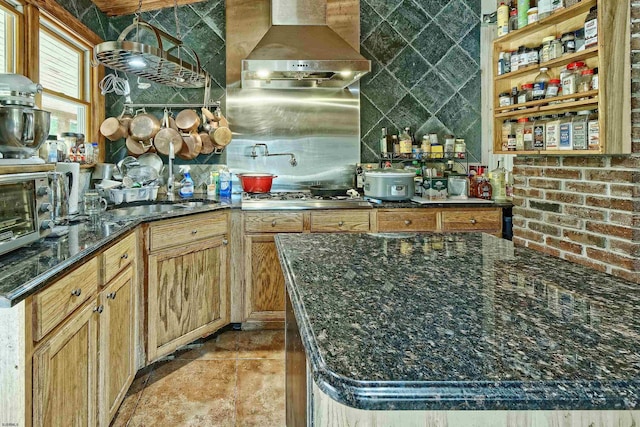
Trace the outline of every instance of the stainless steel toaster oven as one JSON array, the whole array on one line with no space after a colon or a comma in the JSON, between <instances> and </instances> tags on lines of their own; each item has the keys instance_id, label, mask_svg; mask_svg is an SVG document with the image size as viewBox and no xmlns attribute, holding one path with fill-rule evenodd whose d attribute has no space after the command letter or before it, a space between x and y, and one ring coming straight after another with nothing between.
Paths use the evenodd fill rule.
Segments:
<instances>
[{"instance_id":1,"label":"stainless steel toaster oven","mask_svg":"<svg viewBox=\"0 0 640 427\"><path fill-rule=\"evenodd\" d=\"M51 219L50 190L47 172L37 172L35 173L23 173L0 175L0 255L34 242L50 233L53 223Z\"/></svg>"}]
</instances>

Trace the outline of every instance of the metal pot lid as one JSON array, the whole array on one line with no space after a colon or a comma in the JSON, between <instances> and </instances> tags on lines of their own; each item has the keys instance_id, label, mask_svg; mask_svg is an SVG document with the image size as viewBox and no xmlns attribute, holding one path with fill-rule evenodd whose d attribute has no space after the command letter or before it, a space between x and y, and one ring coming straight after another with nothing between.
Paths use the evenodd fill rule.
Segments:
<instances>
[{"instance_id":1,"label":"metal pot lid","mask_svg":"<svg viewBox=\"0 0 640 427\"><path fill-rule=\"evenodd\" d=\"M414 177L416 172L411 171L407 171L400 169L375 169L373 170L364 172L365 178L366 176L379 177L388 177L392 178L403 177Z\"/></svg>"}]
</instances>

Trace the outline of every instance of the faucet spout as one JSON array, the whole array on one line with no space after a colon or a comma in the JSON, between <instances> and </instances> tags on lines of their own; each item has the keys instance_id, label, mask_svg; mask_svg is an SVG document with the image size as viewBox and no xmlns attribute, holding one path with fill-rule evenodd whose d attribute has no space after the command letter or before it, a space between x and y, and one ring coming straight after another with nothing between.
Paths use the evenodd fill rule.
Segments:
<instances>
[{"instance_id":1,"label":"faucet spout","mask_svg":"<svg viewBox=\"0 0 640 427\"><path fill-rule=\"evenodd\" d=\"M257 143L252 146L252 150L250 155L252 158L256 158L258 156L257 153L257 147L261 146L264 147L264 156L269 156L268 148L267 144L263 143Z\"/></svg>"},{"instance_id":2,"label":"faucet spout","mask_svg":"<svg viewBox=\"0 0 640 427\"><path fill-rule=\"evenodd\" d=\"M169 142L169 153L168 160L169 158L168 168L167 191L167 201L174 201L175 196L174 191L174 182L173 165L173 161L175 158L175 150L173 142Z\"/></svg>"}]
</instances>

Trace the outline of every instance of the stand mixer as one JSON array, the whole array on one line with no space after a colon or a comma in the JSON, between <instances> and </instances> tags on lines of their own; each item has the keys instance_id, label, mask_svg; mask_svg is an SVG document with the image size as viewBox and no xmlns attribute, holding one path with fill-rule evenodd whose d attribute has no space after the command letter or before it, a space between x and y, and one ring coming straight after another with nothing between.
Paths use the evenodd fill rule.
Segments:
<instances>
[{"instance_id":1,"label":"stand mixer","mask_svg":"<svg viewBox=\"0 0 640 427\"><path fill-rule=\"evenodd\" d=\"M0 74L0 153L4 159L27 159L34 155L39 147L47 138L50 127L50 113L34 107L35 103L35 95L42 92L42 86L19 74Z\"/></svg>"}]
</instances>

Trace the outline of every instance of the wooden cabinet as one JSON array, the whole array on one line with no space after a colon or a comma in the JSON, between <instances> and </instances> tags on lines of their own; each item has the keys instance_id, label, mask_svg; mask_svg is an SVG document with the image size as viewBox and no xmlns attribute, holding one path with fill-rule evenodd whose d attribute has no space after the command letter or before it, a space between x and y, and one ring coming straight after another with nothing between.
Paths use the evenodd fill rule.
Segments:
<instances>
[{"instance_id":1,"label":"wooden cabinet","mask_svg":"<svg viewBox=\"0 0 640 427\"><path fill-rule=\"evenodd\" d=\"M370 229L370 210L329 210L327 211L314 211L310 212L310 232L368 232Z\"/></svg>"},{"instance_id":2,"label":"wooden cabinet","mask_svg":"<svg viewBox=\"0 0 640 427\"><path fill-rule=\"evenodd\" d=\"M228 266L227 246L228 242L227 229L228 216L226 212L216 213L198 215L188 219L180 218L163 221L149 226L150 250L147 260L148 278L147 359L151 362L200 337L209 335L229 322L229 296L227 272Z\"/></svg>"},{"instance_id":3,"label":"wooden cabinet","mask_svg":"<svg viewBox=\"0 0 640 427\"><path fill-rule=\"evenodd\" d=\"M129 387L133 381L136 372L134 364L135 344L135 321L136 317L134 312L135 302L135 275L132 267L128 267L108 284L100 295L98 308L101 312L99 318L98 409L98 420L100 426L109 426L110 421L115 415Z\"/></svg>"},{"instance_id":4,"label":"wooden cabinet","mask_svg":"<svg viewBox=\"0 0 640 427\"><path fill-rule=\"evenodd\" d=\"M102 285L106 285L121 271L134 261L136 257L136 233L132 233L117 242L109 248L105 250L101 257L101 262L103 274L102 277Z\"/></svg>"},{"instance_id":5,"label":"wooden cabinet","mask_svg":"<svg viewBox=\"0 0 640 427\"><path fill-rule=\"evenodd\" d=\"M498 154L628 154L631 150L631 103L630 46L629 42L630 26L630 1L583 0L573 6L561 10L544 19L495 40L493 44L494 80L493 102L494 128L494 153ZM550 150L530 149L526 151L507 151L502 137L502 125L505 120L535 117L598 109L600 150ZM532 83L539 72L539 67L548 67L551 78L558 78L562 69L570 63L583 60L588 68L599 68L599 89L575 95L565 94L552 99L559 102L550 105L549 99L536 100L514 106L499 106L499 93L507 92L526 83ZM500 53L517 50L520 46L535 48L541 46L543 37L552 36L557 37L584 27L585 19L591 7L598 5L598 45L539 64L525 67L498 76L498 61Z\"/></svg>"},{"instance_id":6,"label":"wooden cabinet","mask_svg":"<svg viewBox=\"0 0 640 427\"><path fill-rule=\"evenodd\" d=\"M86 305L39 347L33 355L33 385L32 389L33 409L33 426L83 426L92 427L96 425L96 376L98 315L97 317L95 296L91 303Z\"/></svg>"},{"instance_id":7,"label":"wooden cabinet","mask_svg":"<svg viewBox=\"0 0 640 427\"><path fill-rule=\"evenodd\" d=\"M439 219L440 211L433 209L417 208L415 209L399 209L377 210L377 223L379 232L432 231L438 231L439 227Z\"/></svg>"},{"instance_id":8,"label":"wooden cabinet","mask_svg":"<svg viewBox=\"0 0 640 427\"><path fill-rule=\"evenodd\" d=\"M444 232L483 232L492 233L501 236L502 228L502 216L500 210L493 208L484 209L478 208L479 209L456 210L446 210L442 212L442 228Z\"/></svg>"}]
</instances>

